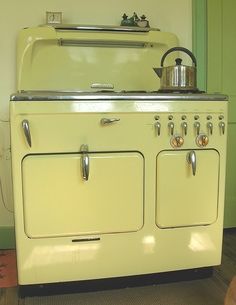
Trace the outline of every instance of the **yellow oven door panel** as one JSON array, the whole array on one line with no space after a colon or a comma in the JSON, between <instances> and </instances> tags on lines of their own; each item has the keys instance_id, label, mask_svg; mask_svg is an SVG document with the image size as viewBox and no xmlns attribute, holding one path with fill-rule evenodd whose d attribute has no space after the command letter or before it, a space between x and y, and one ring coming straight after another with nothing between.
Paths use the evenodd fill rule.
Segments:
<instances>
[{"instance_id":1,"label":"yellow oven door panel","mask_svg":"<svg viewBox=\"0 0 236 305\"><path fill-rule=\"evenodd\" d=\"M143 226L143 190L144 186L143 175L144 162L141 154L137 152L125 152L123 153L88 153L89 174L87 181L83 176L81 154L60 154L28 155L22 160L23 191L25 234L31 238L53 237L60 236L71 236L91 234L114 233L137 231Z\"/></svg>"},{"instance_id":2,"label":"yellow oven door panel","mask_svg":"<svg viewBox=\"0 0 236 305\"><path fill-rule=\"evenodd\" d=\"M163 228L180 227L212 224L217 219L218 197L219 162L219 155L217 151L213 150L198 150L188 151L183 150L181 151L163 151L158 154L156 170L157 175L156 188L156 223L158 227ZM192 164L189 160L190 152L194 154ZM194 176L194 166L196 171Z\"/></svg>"}]
</instances>

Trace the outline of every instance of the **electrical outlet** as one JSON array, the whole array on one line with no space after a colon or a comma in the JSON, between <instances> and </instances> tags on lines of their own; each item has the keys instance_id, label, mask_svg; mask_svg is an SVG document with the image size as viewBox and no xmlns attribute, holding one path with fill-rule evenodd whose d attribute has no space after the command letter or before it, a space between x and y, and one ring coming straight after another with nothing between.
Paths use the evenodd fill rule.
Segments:
<instances>
[{"instance_id":1,"label":"electrical outlet","mask_svg":"<svg viewBox=\"0 0 236 305\"><path fill-rule=\"evenodd\" d=\"M49 24L57 24L62 23L62 12L46 12L46 23Z\"/></svg>"}]
</instances>

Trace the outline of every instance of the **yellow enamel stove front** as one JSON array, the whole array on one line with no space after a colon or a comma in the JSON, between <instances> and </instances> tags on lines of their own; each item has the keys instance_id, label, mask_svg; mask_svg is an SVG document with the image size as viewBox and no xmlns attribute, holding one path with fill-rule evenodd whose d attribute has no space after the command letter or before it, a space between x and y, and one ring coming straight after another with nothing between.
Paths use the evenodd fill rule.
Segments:
<instances>
[{"instance_id":1,"label":"yellow enamel stove front","mask_svg":"<svg viewBox=\"0 0 236 305\"><path fill-rule=\"evenodd\" d=\"M17 251L18 281L22 285L107 278L162 272L218 265L221 260L222 231L224 198L226 132L219 128L223 116L227 123L227 103L223 101L168 101L154 100L150 102L141 100L127 101L63 101L10 101L12 161ZM206 147L199 147L196 143L196 132L195 125L196 113L199 117L200 133L208 134L209 142ZM185 141L180 148L172 148L169 124L170 120L174 123L174 134L179 134ZM196 155L196 172L193 176L194 167L189 162L188 157L190 152ZM207 127L209 116L214 128L212 134ZM187 135L182 127L184 116L188 126ZM103 124L104 119L115 120L110 124ZM157 121L161 127L157 130Z\"/></svg>"}]
</instances>

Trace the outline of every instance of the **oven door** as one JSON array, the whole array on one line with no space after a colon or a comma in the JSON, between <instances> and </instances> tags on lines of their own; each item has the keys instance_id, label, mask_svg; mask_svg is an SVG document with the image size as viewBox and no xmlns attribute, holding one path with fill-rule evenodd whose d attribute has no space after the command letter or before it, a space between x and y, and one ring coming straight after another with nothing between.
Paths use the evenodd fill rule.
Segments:
<instances>
[{"instance_id":1,"label":"oven door","mask_svg":"<svg viewBox=\"0 0 236 305\"><path fill-rule=\"evenodd\" d=\"M24 217L25 232L28 237L35 238L84 235L89 234L118 233L136 231L140 230L143 225L143 175L144 163L142 155L138 152L94 153L89 152L86 160L88 167L86 172L83 168L84 155L80 154L59 154L29 155L24 158L22 164Z\"/></svg>"},{"instance_id":2,"label":"oven door","mask_svg":"<svg viewBox=\"0 0 236 305\"><path fill-rule=\"evenodd\" d=\"M194 165L189 162L189 155L190 151L185 150L177 151L163 151L158 154L156 170L157 177L156 186L156 223L158 227L163 228L181 227L211 224L217 220L219 181L219 154L216 150L211 149L207 150L193 150L195 157Z\"/></svg>"}]
</instances>

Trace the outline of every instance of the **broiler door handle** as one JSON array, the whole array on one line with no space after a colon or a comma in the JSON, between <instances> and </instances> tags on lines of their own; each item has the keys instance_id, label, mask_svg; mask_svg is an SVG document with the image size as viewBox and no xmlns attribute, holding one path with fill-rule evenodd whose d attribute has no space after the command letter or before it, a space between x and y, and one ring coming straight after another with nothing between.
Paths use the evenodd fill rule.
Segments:
<instances>
[{"instance_id":1,"label":"broiler door handle","mask_svg":"<svg viewBox=\"0 0 236 305\"><path fill-rule=\"evenodd\" d=\"M83 180L88 181L89 175L89 159L88 150L88 146L83 144L80 149L80 150L82 154L81 158L81 162L82 176Z\"/></svg>"},{"instance_id":2,"label":"broiler door handle","mask_svg":"<svg viewBox=\"0 0 236 305\"><path fill-rule=\"evenodd\" d=\"M192 169L193 176L197 175L196 174L196 155L195 150L194 152L193 150L189 152L187 156L187 160L190 165L191 163Z\"/></svg>"},{"instance_id":3,"label":"broiler door handle","mask_svg":"<svg viewBox=\"0 0 236 305\"><path fill-rule=\"evenodd\" d=\"M22 126L24 133L26 139L29 146L31 147L32 145L31 137L30 128L28 120L23 120L22 122Z\"/></svg>"}]
</instances>

